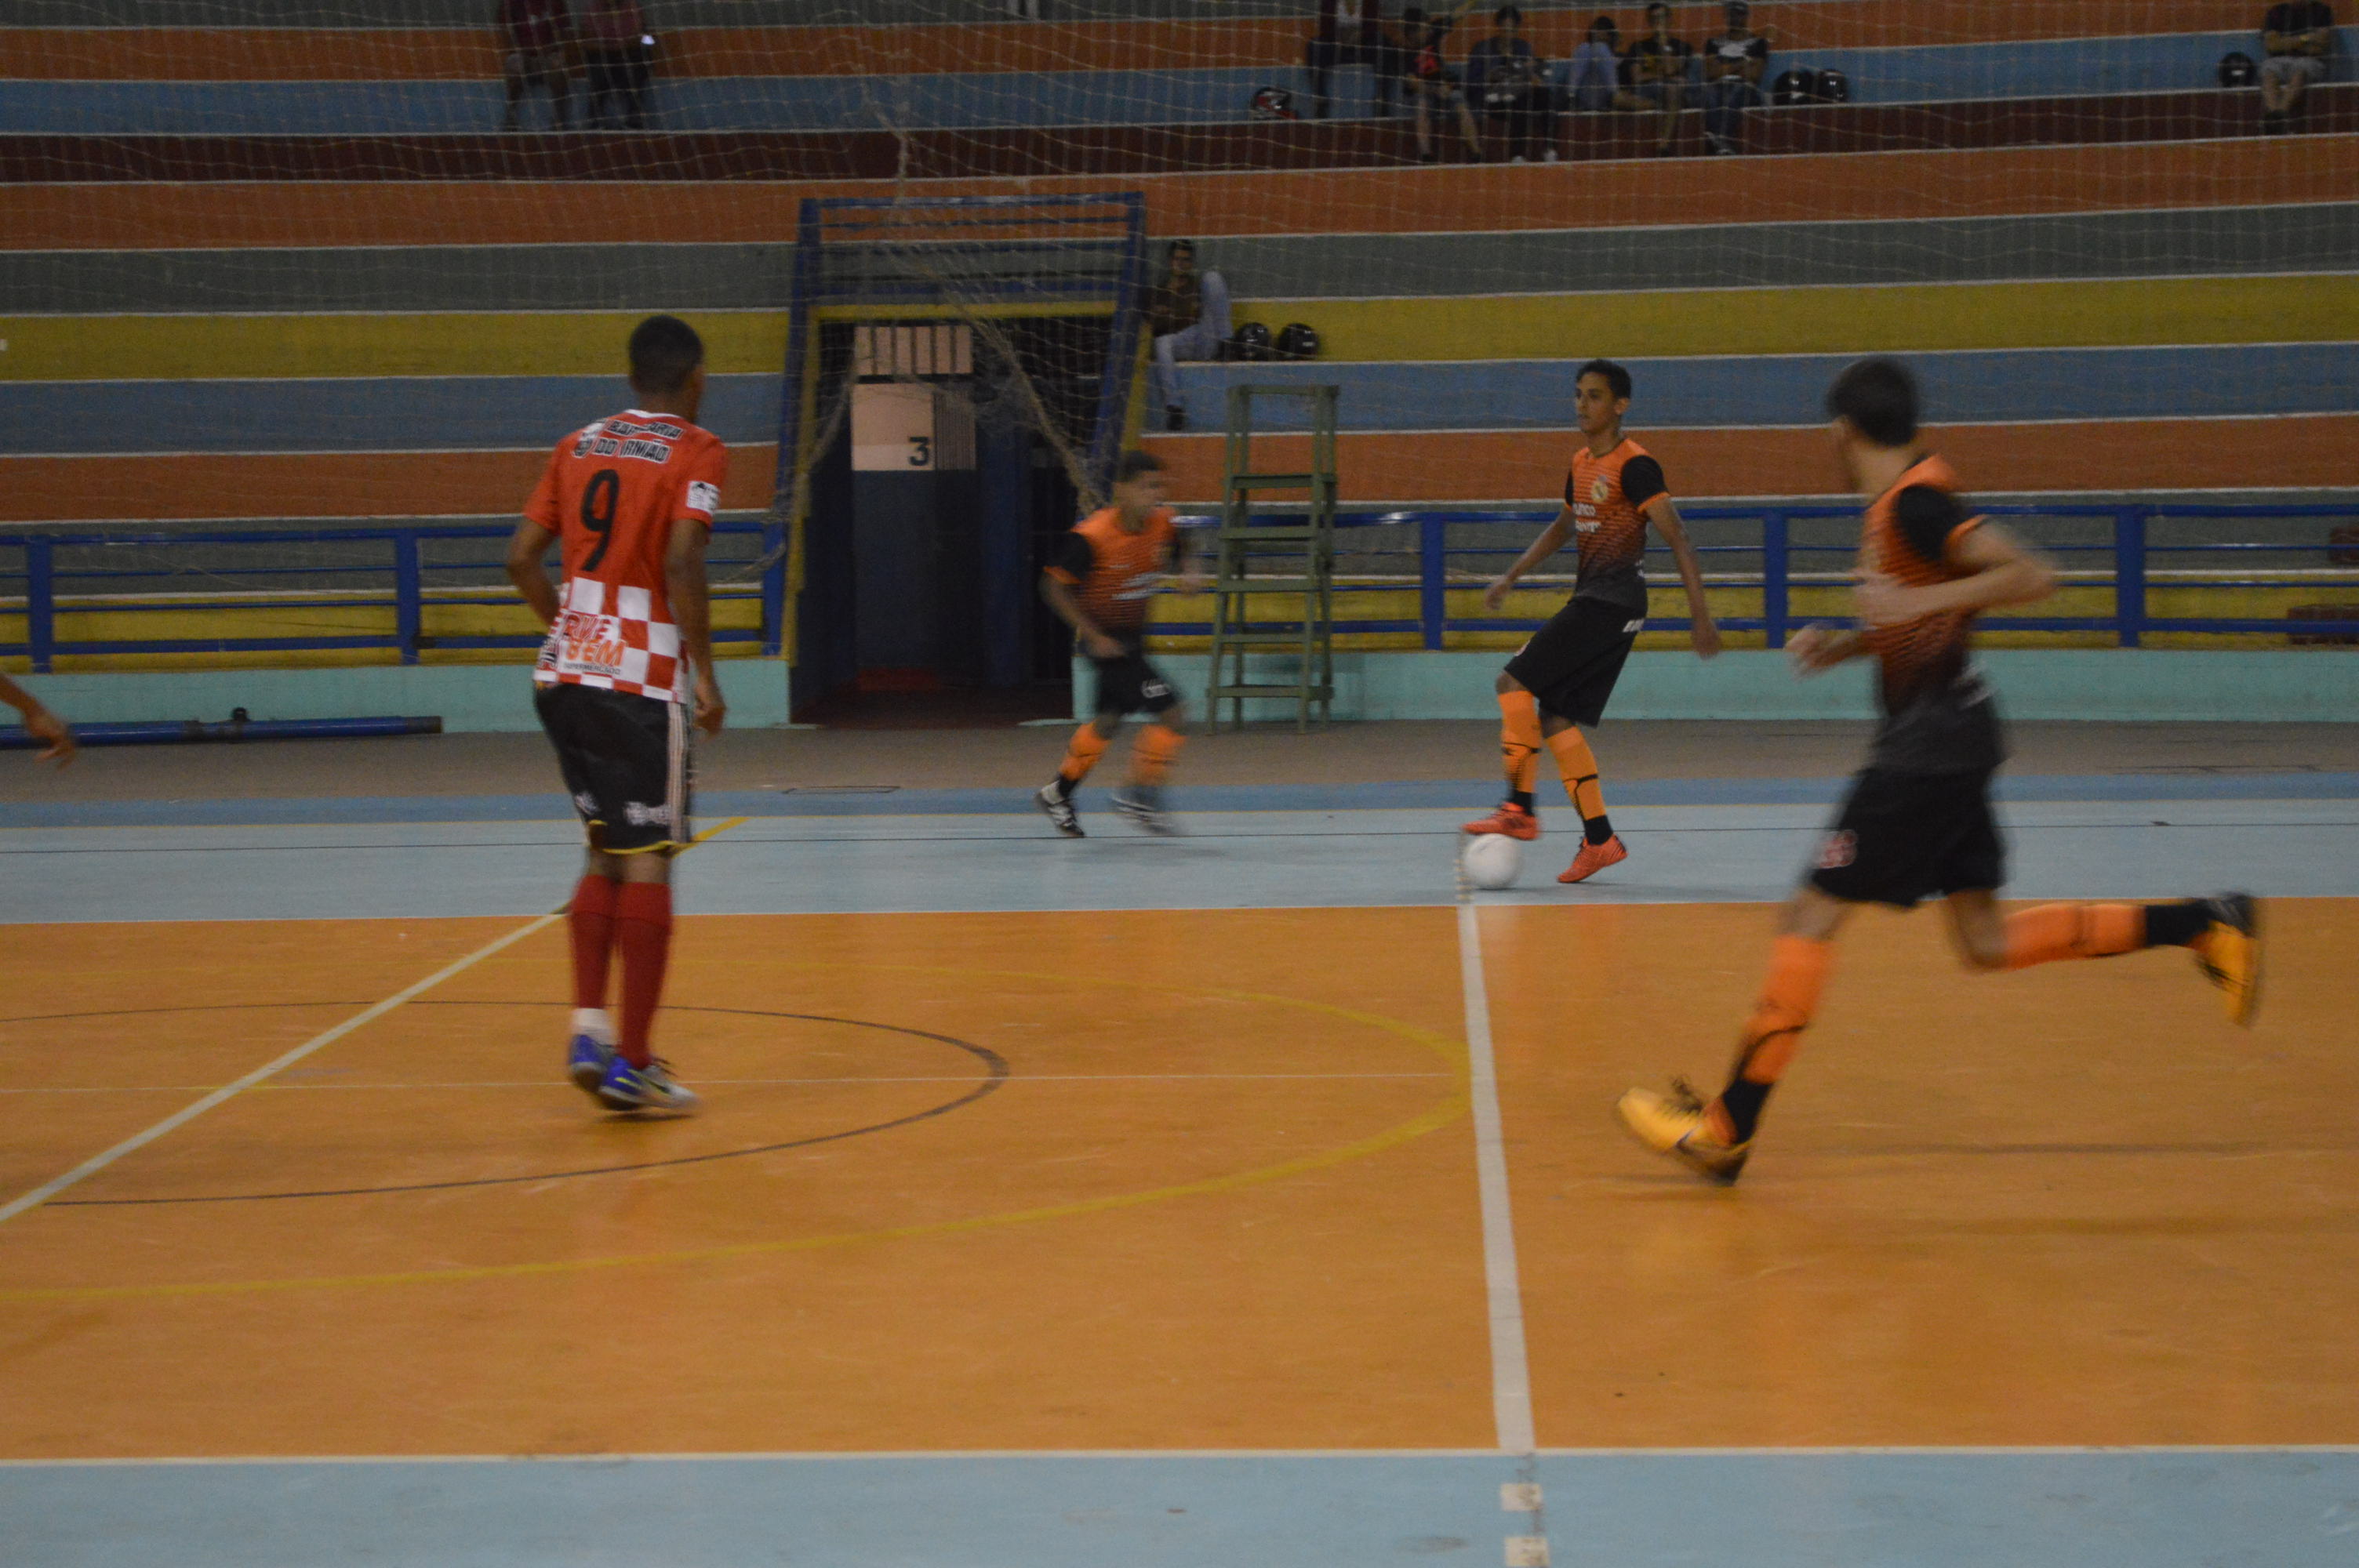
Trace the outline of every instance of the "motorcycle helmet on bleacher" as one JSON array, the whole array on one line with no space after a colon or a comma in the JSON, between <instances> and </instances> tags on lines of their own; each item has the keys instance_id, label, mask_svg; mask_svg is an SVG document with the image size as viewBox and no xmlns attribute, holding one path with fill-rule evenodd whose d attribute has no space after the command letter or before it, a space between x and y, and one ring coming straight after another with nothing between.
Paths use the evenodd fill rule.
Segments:
<instances>
[{"instance_id":1,"label":"motorcycle helmet on bleacher","mask_svg":"<svg viewBox=\"0 0 2359 1568\"><path fill-rule=\"evenodd\" d=\"M1815 102L1815 85L1814 73L1807 70L1797 68L1786 70L1775 79L1770 90L1770 99L1773 105L1792 106Z\"/></svg>"},{"instance_id":2,"label":"motorcycle helmet on bleacher","mask_svg":"<svg viewBox=\"0 0 2359 1568\"><path fill-rule=\"evenodd\" d=\"M1298 121L1300 117L1292 105L1292 93L1288 90L1273 86L1263 86L1254 94L1249 108L1250 116L1256 121Z\"/></svg>"},{"instance_id":3,"label":"motorcycle helmet on bleacher","mask_svg":"<svg viewBox=\"0 0 2359 1568\"><path fill-rule=\"evenodd\" d=\"M1284 326L1276 336L1274 346L1277 359L1286 360L1310 360L1318 356L1321 344L1317 330L1306 323L1295 322Z\"/></svg>"},{"instance_id":4,"label":"motorcycle helmet on bleacher","mask_svg":"<svg viewBox=\"0 0 2359 1568\"><path fill-rule=\"evenodd\" d=\"M1271 331L1264 322L1246 321L1236 328L1230 341L1230 358L1236 361L1248 362L1266 361L1275 357Z\"/></svg>"}]
</instances>

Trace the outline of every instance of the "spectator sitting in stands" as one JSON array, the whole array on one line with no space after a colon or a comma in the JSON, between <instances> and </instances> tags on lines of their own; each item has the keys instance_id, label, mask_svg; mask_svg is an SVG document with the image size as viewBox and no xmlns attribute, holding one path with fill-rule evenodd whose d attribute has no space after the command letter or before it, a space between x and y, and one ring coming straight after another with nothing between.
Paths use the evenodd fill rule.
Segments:
<instances>
[{"instance_id":1,"label":"spectator sitting in stands","mask_svg":"<svg viewBox=\"0 0 2359 1568\"><path fill-rule=\"evenodd\" d=\"M1613 108L1619 82L1621 36L1611 16L1601 14L1590 25L1584 41L1576 49L1564 69L1564 91L1569 107L1578 113L1599 113Z\"/></svg>"},{"instance_id":2,"label":"spectator sitting in stands","mask_svg":"<svg viewBox=\"0 0 2359 1568\"><path fill-rule=\"evenodd\" d=\"M2291 113L2301 102L2309 85L2326 77L2334 24L2331 7L2321 0L2292 0L2273 5L2267 13L2261 32L2266 57L2258 71L2264 132L2281 135L2289 129Z\"/></svg>"},{"instance_id":3,"label":"spectator sitting in stands","mask_svg":"<svg viewBox=\"0 0 2359 1568\"><path fill-rule=\"evenodd\" d=\"M642 130L647 127L646 102L651 73L655 39L646 32L637 0L586 0L580 24L588 94L584 124L592 128Z\"/></svg>"},{"instance_id":4,"label":"spectator sitting in stands","mask_svg":"<svg viewBox=\"0 0 2359 1568\"><path fill-rule=\"evenodd\" d=\"M517 131L522 100L532 87L546 85L551 99L551 129L563 130L569 127L572 32L565 0L498 0L497 22L507 102L501 129Z\"/></svg>"},{"instance_id":5,"label":"spectator sitting in stands","mask_svg":"<svg viewBox=\"0 0 2359 1568\"><path fill-rule=\"evenodd\" d=\"M1432 16L1414 5L1402 12L1411 56L1406 85L1415 103L1414 130L1419 162L1439 161L1432 144L1430 117L1454 110L1469 158L1482 161L1483 145L1467 102L1459 73L1447 67L1443 52L1447 38L1457 20L1455 15Z\"/></svg>"},{"instance_id":6,"label":"spectator sitting in stands","mask_svg":"<svg viewBox=\"0 0 2359 1568\"><path fill-rule=\"evenodd\" d=\"M1232 330L1230 300L1224 279L1218 271L1196 272L1194 243L1181 238L1169 243L1165 278L1147 291L1144 309L1153 344L1148 373L1149 395L1164 408L1168 430L1185 429L1185 409L1179 398L1177 363L1182 361L1201 362L1217 359Z\"/></svg>"},{"instance_id":7,"label":"spectator sitting in stands","mask_svg":"<svg viewBox=\"0 0 2359 1568\"><path fill-rule=\"evenodd\" d=\"M1305 65L1314 119L1327 119L1331 111L1330 76L1338 65L1363 64L1370 69L1373 80L1372 111L1376 118L1390 117L1396 86L1407 73L1407 50L1384 25L1381 0L1321 0L1316 32L1305 44Z\"/></svg>"},{"instance_id":8,"label":"spectator sitting in stands","mask_svg":"<svg viewBox=\"0 0 2359 1568\"><path fill-rule=\"evenodd\" d=\"M1633 80L1630 90L1617 96L1617 104L1627 111L1655 111L1658 115L1658 136L1655 156L1669 156L1695 56L1694 47L1671 35L1671 7L1658 0L1646 7L1650 34L1636 42L1629 51Z\"/></svg>"},{"instance_id":9,"label":"spectator sitting in stands","mask_svg":"<svg viewBox=\"0 0 2359 1568\"><path fill-rule=\"evenodd\" d=\"M1709 150L1715 155L1737 153L1743 110L1762 106L1765 101L1761 86L1771 49L1768 38L1749 29L1749 5L1744 0L1730 0L1725 8L1725 31L1708 41L1703 52L1704 85L1704 128Z\"/></svg>"},{"instance_id":10,"label":"spectator sitting in stands","mask_svg":"<svg viewBox=\"0 0 2359 1568\"><path fill-rule=\"evenodd\" d=\"M1511 162L1522 162L1541 147L1551 162L1557 157L1551 120L1552 91L1545 76L1545 64L1530 43L1520 36L1523 16L1515 5L1503 5L1494 15L1495 33L1473 48L1467 63L1468 92L1480 99L1486 117L1504 122L1506 149Z\"/></svg>"}]
</instances>

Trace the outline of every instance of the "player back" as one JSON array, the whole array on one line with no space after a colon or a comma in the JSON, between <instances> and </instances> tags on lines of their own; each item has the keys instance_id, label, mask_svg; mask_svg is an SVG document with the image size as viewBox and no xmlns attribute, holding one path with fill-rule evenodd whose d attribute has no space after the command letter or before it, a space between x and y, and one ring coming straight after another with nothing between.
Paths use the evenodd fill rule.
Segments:
<instances>
[{"instance_id":1,"label":"player back","mask_svg":"<svg viewBox=\"0 0 2359 1568\"><path fill-rule=\"evenodd\" d=\"M726 449L713 434L675 416L632 409L592 423L560 441L526 511L528 518L560 540L564 578L560 612L540 654L534 678L539 685L575 684L681 703L689 701L689 676L666 588L665 562L672 524L686 518L711 527L726 472Z\"/></svg>"}]
</instances>

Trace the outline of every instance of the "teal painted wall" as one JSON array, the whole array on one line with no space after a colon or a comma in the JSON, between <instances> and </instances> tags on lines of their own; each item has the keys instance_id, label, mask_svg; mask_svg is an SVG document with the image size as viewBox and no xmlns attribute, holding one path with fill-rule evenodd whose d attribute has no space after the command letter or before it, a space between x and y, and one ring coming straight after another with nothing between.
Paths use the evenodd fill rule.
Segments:
<instances>
[{"instance_id":1,"label":"teal painted wall","mask_svg":"<svg viewBox=\"0 0 2359 1568\"><path fill-rule=\"evenodd\" d=\"M310 669L92 673L21 676L23 684L71 723L190 719L223 721L242 706L255 720L440 715L446 732L536 730L529 671L523 665L422 665ZM731 660L719 666L732 728L772 728L788 722L788 667L780 659Z\"/></svg>"},{"instance_id":2,"label":"teal painted wall","mask_svg":"<svg viewBox=\"0 0 2359 1568\"><path fill-rule=\"evenodd\" d=\"M2359 651L1990 650L1981 655L2007 716L2024 719L2247 721L2359 721ZM1851 665L1809 681L1795 680L1781 652L1727 653L1708 665L1683 652L1634 654L1615 694L1609 719L1866 719L1873 712L1866 665ZM1337 719L1482 719L1495 715L1493 683L1506 656L1501 653L1380 653L1336 654ZM1202 654L1170 654L1158 659L1201 716L1208 660ZM1076 666L1076 717L1085 717L1093 681L1085 662ZM1290 718L1293 705L1266 702L1248 708L1248 717ZM1279 661L1255 661L1249 679L1281 679Z\"/></svg>"}]
</instances>

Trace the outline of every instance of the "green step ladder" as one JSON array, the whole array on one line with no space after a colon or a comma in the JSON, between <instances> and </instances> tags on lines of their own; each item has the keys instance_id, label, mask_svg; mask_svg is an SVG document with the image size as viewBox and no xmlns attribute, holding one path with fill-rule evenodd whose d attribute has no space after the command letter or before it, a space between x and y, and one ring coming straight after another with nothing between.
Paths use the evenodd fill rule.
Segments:
<instances>
[{"instance_id":1,"label":"green step ladder","mask_svg":"<svg viewBox=\"0 0 2359 1568\"><path fill-rule=\"evenodd\" d=\"M1333 691L1332 650L1337 385L1246 384L1227 388L1223 512L1217 530L1210 671L1206 697L1210 722L1218 729L1223 701L1229 703L1232 727L1243 728L1246 702L1293 700L1298 731L1329 720ZM1307 406L1310 450L1308 472L1257 471L1251 458L1256 399L1284 399ZM1267 500L1259 501L1270 521L1256 521L1256 497L1290 491L1307 492L1309 500L1271 510ZM1273 654L1291 654L1292 679L1272 679ZM1261 670L1247 667L1257 655Z\"/></svg>"}]
</instances>

